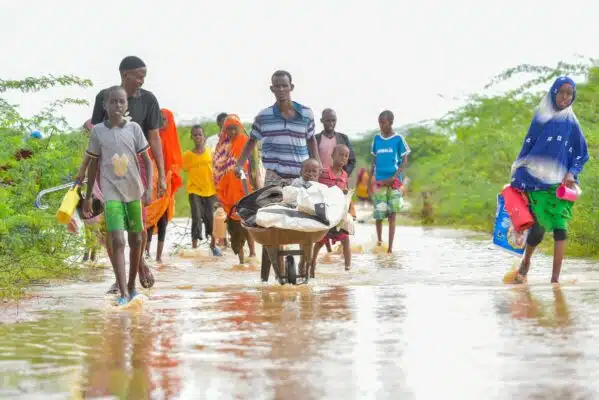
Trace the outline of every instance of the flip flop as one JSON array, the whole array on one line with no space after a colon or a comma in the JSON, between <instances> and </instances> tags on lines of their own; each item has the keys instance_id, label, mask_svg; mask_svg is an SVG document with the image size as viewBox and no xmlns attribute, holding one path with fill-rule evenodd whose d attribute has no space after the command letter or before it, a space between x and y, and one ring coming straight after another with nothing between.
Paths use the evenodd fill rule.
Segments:
<instances>
[{"instance_id":1,"label":"flip flop","mask_svg":"<svg viewBox=\"0 0 599 400\"><path fill-rule=\"evenodd\" d=\"M212 249L212 252L213 256L220 257L222 257L222 255L221 251L217 248L216 247Z\"/></svg>"},{"instance_id":2,"label":"flip flop","mask_svg":"<svg viewBox=\"0 0 599 400\"><path fill-rule=\"evenodd\" d=\"M119 306L123 306L127 304L128 304L129 300L123 297L120 297L118 300L118 304Z\"/></svg>"},{"instance_id":3,"label":"flip flop","mask_svg":"<svg viewBox=\"0 0 599 400\"><path fill-rule=\"evenodd\" d=\"M130 298L131 300L137 296L138 294L136 290L134 288L134 290L130 292Z\"/></svg>"}]
</instances>

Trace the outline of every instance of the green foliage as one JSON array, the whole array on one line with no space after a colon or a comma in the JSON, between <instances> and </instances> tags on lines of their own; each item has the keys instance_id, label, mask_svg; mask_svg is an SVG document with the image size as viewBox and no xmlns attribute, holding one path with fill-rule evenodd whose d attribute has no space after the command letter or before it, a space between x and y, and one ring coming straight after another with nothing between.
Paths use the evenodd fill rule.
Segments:
<instances>
[{"instance_id":1,"label":"green foliage","mask_svg":"<svg viewBox=\"0 0 599 400\"><path fill-rule=\"evenodd\" d=\"M21 116L17 108L0 97L0 296L19 294L25 286L34 282L67 276L77 273L71 257L80 250L82 243L78 236L69 234L65 227L56 223L55 216L64 192L49 195L47 201L50 207L46 210L34 209L34 199L40 190L68 182L80 163L87 141L86 136L81 132L72 132L65 120L57 111L65 104L86 104L82 99L64 99L52 103L31 118ZM91 86L91 82L71 76L30 78L21 81L0 81L0 93L9 90L19 90L23 92L32 92L55 86ZM44 139L26 139L33 128L40 129L44 134ZM19 160L14 156L23 150L33 152L31 157Z\"/></svg>"}]
</instances>

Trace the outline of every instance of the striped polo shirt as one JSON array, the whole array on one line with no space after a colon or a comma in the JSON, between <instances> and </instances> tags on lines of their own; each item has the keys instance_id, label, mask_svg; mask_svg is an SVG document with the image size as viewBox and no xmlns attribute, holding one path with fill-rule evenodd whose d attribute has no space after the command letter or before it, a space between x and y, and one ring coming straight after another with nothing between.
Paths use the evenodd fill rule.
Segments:
<instances>
[{"instance_id":1,"label":"striped polo shirt","mask_svg":"<svg viewBox=\"0 0 599 400\"><path fill-rule=\"evenodd\" d=\"M277 104L262 110L255 118L250 134L251 138L262 142L262 161L265 169L272 171L284 178L294 178L300 175L302 162L309 158L309 153L306 140L312 139L315 133L315 124L312 110L296 102L292 102L297 115L292 119L288 120L283 117Z\"/></svg>"}]
</instances>

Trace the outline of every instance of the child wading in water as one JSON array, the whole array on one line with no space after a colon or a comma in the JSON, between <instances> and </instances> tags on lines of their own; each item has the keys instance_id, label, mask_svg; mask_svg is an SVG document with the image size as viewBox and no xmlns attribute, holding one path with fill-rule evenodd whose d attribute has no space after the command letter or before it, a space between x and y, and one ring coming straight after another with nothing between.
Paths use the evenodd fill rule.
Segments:
<instances>
[{"instance_id":1,"label":"child wading in water","mask_svg":"<svg viewBox=\"0 0 599 400\"><path fill-rule=\"evenodd\" d=\"M558 283L565 250L567 235L567 222L571 219L573 202L557 198L556 191L559 185L563 184L570 188L574 188L585 164L589 160L586 141L571 106L576 98L576 87L574 81L567 77L560 77L555 81L550 90L537 109L517 160L512 167L512 177L511 186L525 193L530 201L530 207L536 222L529 232L524 257L513 283L521 283L525 282L533 253L543 239L545 231L552 231L555 240L551 283Z\"/></svg>"},{"instance_id":2,"label":"child wading in water","mask_svg":"<svg viewBox=\"0 0 599 400\"><path fill-rule=\"evenodd\" d=\"M204 224L206 237L210 235L210 248L214 256L222 256L220 250L216 247L215 238L213 234L213 228L214 222L213 211L216 200L216 190L214 181L212 151L213 150L206 146L206 137L202 126L198 125L194 125L191 131L191 135L195 145L194 149L184 153L182 169L188 173L187 185L187 189L192 218L192 248L198 248L198 241L202 241L202 223Z\"/></svg>"},{"instance_id":3,"label":"child wading in water","mask_svg":"<svg viewBox=\"0 0 599 400\"><path fill-rule=\"evenodd\" d=\"M84 211L87 216L92 214L92 192L100 159L101 163L100 176L102 192L105 202L105 219L108 236L107 240L111 242L112 255L111 260L121 296L118 301L119 305L124 305L136 295L135 282L142 251L141 243L144 226L142 220L142 194L146 203L151 201L151 184L146 191L145 196L136 155L142 155L144 161L147 181L152 183L152 162L148 154L149 145L140 126L134 122L127 122L123 117L128 108L127 95L122 87L114 86L106 91L104 106L107 112L108 119L94 127L91 134L87 155L91 158ZM130 249L130 267L129 280L126 285L126 276L124 251L125 247L124 231L128 231L128 241Z\"/></svg>"},{"instance_id":4,"label":"child wading in water","mask_svg":"<svg viewBox=\"0 0 599 400\"><path fill-rule=\"evenodd\" d=\"M344 168L348 161L350 152L347 146L341 144L334 147L332 155L332 165L321 172L319 182L330 187L337 186L347 194L348 190L348 176ZM316 259L321 248L325 245L329 239L335 244L339 240L342 244L345 263L345 270L348 271L351 269L351 250L350 246L349 233L342 229L336 227L331 229L323 239L314 245L312 261L312 273L315 269Z\"/></svg>"},{"instance_id":5,"label":"child wading in water","mask_svg":"<svg viewBox=\"0 0 599 400\"><path fill-rule=\"evenodd\" d=\"M376 223L378 246L382 245L382 234L383 220L387 217L389 224L389 230L388 253L392 253L396 224L396 214L401 210L403 203L401 188L402 173L407 164L407 158L410 150L404 138L393 130L394 115L391 111L385 110L379 116L379 124L381 132L374 137L372 144L372 152L373 158L368 189L372 193L372 179L375 179L373 196L374 204L374 216Z\"/></svg>"}]
</instances>

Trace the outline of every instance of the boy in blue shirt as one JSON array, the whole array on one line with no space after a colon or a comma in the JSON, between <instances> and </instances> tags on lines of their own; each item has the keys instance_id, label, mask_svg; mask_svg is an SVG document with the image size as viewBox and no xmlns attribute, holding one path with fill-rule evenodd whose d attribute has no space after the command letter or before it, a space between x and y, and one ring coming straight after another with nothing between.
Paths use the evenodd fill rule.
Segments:
<instances>
[{"instance_id":1,"label":"boy in blue shirt","mask_svg":"<svg viewBox=\"0 0 599 400\"><path fill-rule=\"evenodd\" d=\"M403 199L400 189L402 185L403 171L407 165L407 158L410 150L403 136L393 131L394 114L390 111L385 109L379 116L379 125L381 132L374 137L371 147L373 158L370 177L369 190L374 192L371 196L374 201L374 216L376 223L378 246L382 245L382 230L383 220L387 217L389 224L388 254L392 252L396 223L396 215L403 206ZM375 180L374 189L372 183L373 176Z\"/></svg>"}]
</instances>

